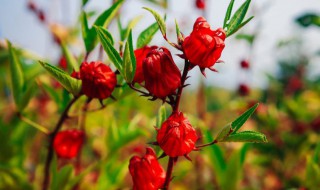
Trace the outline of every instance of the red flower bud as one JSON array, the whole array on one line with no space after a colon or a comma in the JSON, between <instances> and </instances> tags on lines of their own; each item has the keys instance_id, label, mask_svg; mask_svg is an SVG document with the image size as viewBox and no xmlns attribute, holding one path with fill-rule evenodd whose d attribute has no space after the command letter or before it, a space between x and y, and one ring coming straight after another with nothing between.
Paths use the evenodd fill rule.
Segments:
<instances>
[{"instance_id":1,"label":"red flower bud","mask_svg":"<svg viewBox=\"0 0 320 190\"><path fill-rule=\"evenodd\" d=\"M134 52L136 59L136 72L133 81L133 83L140 83L144 82L143 68L142 63L143 65L143 61L147 56L150 51L157 48L157 46L153 46L149 47L150 46L146 46L135 50Z\"/></svg>"},{"instance_id":2,"label":"red flower bud","mask_svg":"<svg viewBox=\"0 0 320 190\"><path fill-rule=\"evenodd\" d=\"M145 79L145 88L152 94L156 97L163 99L167 96L173 94L178 87L180 86L181 82L181 76L180 72L178 68L175 64L172 58L171 54L169 50L165 48L161 48L159 49L155 49L151 51L143 61L143 72Z\"/></svg>"},{"instance_id":3,"label":"red flower bud","mask_svg":"<svg viewBox=\"0 0 320 190\"><path fill-rule=\"evenodd\" d=\"M205 9L206 3L205 5L205 0L196 0L195 5L196 3L196 7L199 9L203 9L201 10Z\"/></svg>"},{"instance_id":4,"label":"red flower bud","mask_svg":"<svg viewBox=\"0 0 320 190\"><path fill-rule=\"evenodd\" d=\"M226 37L225 31L221 28L215 30L211 30L208 22L203 17L199 17L196 21L194 25L192 33L187 37L185 39L182 45L184 53L187 59L194 65L198 65L202 71L206 68L214 69L211 67L218 61L225 46L224 41Z\"/></svg>"},{"instance_id":5,"label":"red flower bud","mask_svg":"<svg viewBox=\"0 0 320 190\"><path fill-rule=\"evenodd\" d=\"M30 11L36 12L37 11L37 7L35 3L33 1L29 1L28 3L28 7Z\"/></svg>"},{"instance_id":6,"label":"red flower bud","mask_svg":"<svg viewBox=\"0 0 320 190\"><path fill-rule=\"evenodd\" d=\"M146 148L146 152L145 156L142 157L134 156L130 159L129 170L132 177L133 183L133 190L157 190L163 187L165 181L165 177L166 175L165 171L159 163L157 159L156 155L152 148L147 147L149 148Z\"/></svg>"},{"instance_id":7,"label":"red flower bud","mask_svg":"<svg viewBox=\"0 0 320 190\"><path fill-rule=\"evenodd\" d=\"M250 91L250 87L248 85L244 84L240 84L238 89L238 93L242 96L246 96L249 95Z\"/></svg>"},{"instance_id":8,"label":"red flower bud","mask_svg":"<svg viewBox=\"0 0 320 190\"><path fill-rule=\"evenodd\" d=\"M41 22L45 22L46 18L44 12L42 10L38 10L37 14L38 18Z\"/></svg>"},{"instance_id":9,"label":"red flower bud","mask_svg":"<svg viewBox=\"0 0 320 190\"><path fill-rule=\"evenodd\" d=\"M240 63L241 68L245 69L249 69L250 65L250 63L246 60L242 60Z\"/></svg>"},{"instance_id":10,"label":"red flower bud","mask_svg":"<svg viewBox=\"0 0 320 190\"><path fill-rule=\"evenodd\" d=\"M111 70L109 66L106 65L101 62L90 62L92 63L83 62L80 69L80 76L78 76L76 72L75 75L74 73L75 77L79 77L82 81L82 92L87 96L91 98L93 98L104 99L109 97L114 89L116 85L117 81L115 73Z\"/></svg>"},{"instance_id":11,"label":"red flower bud","mask_svg":"<svg viewBox=\"0 0 320 190\"><path fill-rule=\"evenodd\" d=\"M195 149L195 144L198 139L195 129L191 125L187 118L183 114L182 112L174 112L162 125L158 132L157 137L157 141L162 150L170 157L174 157L186 155Z\"/></svg>"},{"instance_id":12,"label":"red flower bud","mask_svg":"<svg viewBox=\"0 0 320 190\"><path fill-rule=\"evenodd\" d=\"M83 144L84 138L84 134L82 131L76 130L67 130L59 132L58 132L54 139L53 143L53 147L58 157L63 158L70 159L76 157Z\"/></svg>"},{"instance_id":13,"label":"red flower bud","mask_svg":"<svg viewBox=\"0 0 320 190\"><path fill-rule=\"evenodd\" d=\"M59 67L65 70L67 69L67 61L65 57L63 56L61 56L59 60L59 64L58 62Z\"/></svg>"}]
</instances>

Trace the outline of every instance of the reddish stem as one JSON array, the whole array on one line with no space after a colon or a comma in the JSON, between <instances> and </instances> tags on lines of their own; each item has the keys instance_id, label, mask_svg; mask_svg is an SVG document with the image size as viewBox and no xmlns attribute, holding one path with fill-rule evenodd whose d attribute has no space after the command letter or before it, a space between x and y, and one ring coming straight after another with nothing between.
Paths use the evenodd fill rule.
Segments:
<instances>
[{"instance_id":1,"label":"reddish stem","mask_svg":"<svg viewBox=\"0 0 320 190\"><path fill-rule=\"evenodd\" d=\"M61 128L66 118L67 120L68 116L68 112L71 107L76 101L79 97L80 96L75 96L69 103L61 115L60 119L59 120L54 129L54 131L49 134L49 141L48 154L46 160L44 171L44 178L42 186L42 190L47 190L49 186L50 180L50 167L52 159L54 154L53 143L55 137Z\"/></svg>"},{"instance_id":2,"label":"reddish stem","mask_svg":"<svg viewBox=\"0 0 320 190\"><path fill-rule=\"evenodd\" d=\"M175 159L174 157L169 157L168 165L167 168L166 177L163 190L169 190L169 187L171 180L172 173Z\"/></svg>"}]
</instances>

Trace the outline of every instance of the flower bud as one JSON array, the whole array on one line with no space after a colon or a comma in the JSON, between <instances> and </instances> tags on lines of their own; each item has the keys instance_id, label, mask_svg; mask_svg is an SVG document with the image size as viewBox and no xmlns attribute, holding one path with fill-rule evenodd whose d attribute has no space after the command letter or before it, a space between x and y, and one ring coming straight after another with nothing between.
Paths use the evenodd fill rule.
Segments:
<instances>
[{"instance_id":1,"label":"flower bud","mask_svg":"<svg viewBox=\"0 0 320 190\"><path fill-rule=\"evenodd\" d=\"M238 92L241 96L245 96L249 95L250 91L250 87L248 85L244 84L240 84L238 88Z\"/></svg>"},{"instance_id":2,"label":"flower bud","mask_svg":"<svg viewBox=\"0 0 320 190\"><path fill-rule=\"evenodd\" d=\"M76 130L66 130L64 131L58 132L54 139L53 143L53 147L58 157L63 158L70 159L76 157L81 148L83 144L84 138L84 134L82 131Z\"/></svg>"},{"instance_id":3,"label":"flower bud","mask_svg":"<svg viewBox=\"0 0 320 190\"><path fill-rule=\"evenodd\" d=\"M113 72L112 71L110 67L106 65L101 62L90 62L92 63L83 62L80 69L80 76L75 75L76 77L80 77L82 81L82 92L87 96L91 98L105 99L106 98L110 97L116 85L117 81L115 73Z\"/></svg>"},{"instance_id":4,"label":"flower bud","mask_svg":"<svg viewBox=\"0 0 320 190\"><path fill-rule=\"evenodd\" d=\"M184 116L182 112L174 112L162 125L158 132L157 137L157 141L162 150L169 156L172 157L182 156L186 155L195 149L195 144L198 139L195 129L191 125L188 119Z\"/></svg>"},{"instance_id":5,"label":"flower bud","mask_svg":"<svg viewBox=\"0 0 320 190\"><path fill-rule=\"evenodd\" d=\"M205 1L206 0L196 0L195 3L195 4L197 8L202 10L205 9L206 6Z\"/></svg>"},{"instance_id":6,"label":"flower bud","mask_svg":"<svg viewBox=\"0 0 320 190\"><path fill-rule=\"evenodd\" d=\"M67 64L67 58L66 60L65 56L61 56L58 63L59 67L63 69L63 70L67 70L68 65Z\"/></svg>"},{"instance_id":7,"label":"flower bud","mask_svg":"<svg viewBox=\"0 0 320 190\"><path fill-rule=\"evenodd\" d=\"M240 63L241 68L244 69L249 69L250 65L249 61L245 60L242 60Z\"/></svg>"},{"instance_id":8,"label":"flower bud","mask_svg":"<svg viewBox=\"0 0 320 190\"><path fill-rule=\"evenodd\" d=\"M137 49L134 52L136 59L136 70L135 75L133 81L133 83L140 83L144 82L143 68L142 63L143 65L143 61L147 56L150 51L157 48L157 46L153 46L149 47L150 46L144 46L144 47Z\"/></svg>"},{"instance_id":9,"label":"flower bud","mask_svg":"<svg viewBox=\"0 0 320 190\"><path fill-rule=\"evenodd\" d=\"M190 61L192 65L196 65L200 67L201 71L204 71L205 68L209 68L212 70L215 63L218 61L225 46L224 41L226 37L225 31L221 28L215 30L211 30L208 22L203 17L199 17L194 24L192 33L186 37L182 45L185 56Z\"/></svg>"},{"instance_id":10,"label":"flower bud","mask_svg":"<svg viewBox=\"0 0 320 190\"><path fill-rule=\"evenodd\" d=\"M165 171L159 163L157 159L156 155L152 148L147 147L149 148L146 148L146 154L142 157L134 156L130 159L129 170L132 177L133 183L133 190L157 190L163 187L165 181L165 177L166 175Z\"/></svg>"},{"instance_id":11,"label":"flower bud","mask_svg":"<svg viewBox=\"0 0 320 190\"><path fill-rule=\"evenodd\" d=\"M147 56L143 62L143 72L145 79L145 88L153 95L158 98L163 99L167 96L175 93L175 91L181 84L181 76L180 72L178 68L175 64L172 58L171 54L169 50L165 48L161 48L159 49L155 49L149 52Z\"/></svg>"},{"instance_id":12,"label":"flower bud","mask_svg":"<svg viewBox=\"0 0 320 190\"><path fill-rule=\"evenodd\" d=\"M37 13L38 18L41 22L45 22L46 21L46 17L44 12L42 10L38 10Z\"/></svg>"}]
</instances>

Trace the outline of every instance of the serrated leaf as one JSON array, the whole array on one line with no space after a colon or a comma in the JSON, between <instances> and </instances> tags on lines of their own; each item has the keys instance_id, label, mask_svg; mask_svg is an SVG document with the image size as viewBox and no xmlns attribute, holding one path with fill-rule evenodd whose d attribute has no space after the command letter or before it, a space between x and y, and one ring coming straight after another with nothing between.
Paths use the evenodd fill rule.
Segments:
<instances>
[{"instance_id":1,"label":"serrated leaf","mask_svg":"<svg viewBox=\"0 0 320 190\"><path fill-rule=\"evenodd\" d=\"M166 25L164 19L162 19L162 17L155 11L149 8L145 7L143 7L144 9L148 11L153 15L157 22L161 32L164 37L166 37Z\"/></svg>"},{"instance_id":2,"label":"serrated leaf","mask_svg":"<svg viewBox=\"0 0 320 190\"><path fill-rule=\"evenodd\" d=\"M149 44L153 37L159 29L159 27L157 23L158 22L155 22L143 31L142 31L138 37L137 42L137 48L141 48Z\"/></svg>"},{"instance_id":3,"label":"serrated leaf","mask_svg":"<svg viewBox=\"0 0 320 190\"><path fill-rule=\"evenodd\" d=\"M42 66L62 85L65 89L74 95L78 95L81 89L81 85L82 81L80 80L78 80L72 77L67 73L62 70L47 63L46 63L39 61Z\"/></svg>"},{"instance_id":4,"label":"serrated leaf","mask_svg":"<svg viewBox=\"0 0 320 190\"><path fill-rule=\"evenodd\" d=\"M231 134L232 130L232 128L231 124L229 124L224 127L222 129L218 134L215 139L215 141L219 142L226 138L227 136Z\"/></svg>"},{"instance_id":5,"label":"serrated leaf","mask_svg":"<svg viewBox=\"0 0 320 190\"><path fill-rule=\"evenodd\" d=\"M256 109L258 107L259 103L256 103L255 105L250 108L244 113L239 117L231 123L231 124L233 131L231 134L232 134L236 133L249 118Z\"/></svg>"},{"instance_id":6,"label":"serrated leaf","mask_svg":"<svg viewBox=\"0 0 320 190\"><path fill-rule=\"evenodd\" d=\"M227 35L230 36L236 32L240 29L255 17L253 16L252 16L238 26L231 32Z\"/></svg>"},{"instance_id":7,"label":"serrated leaf","mask_svg":"<svg viewBox=\"0 0 320 190\"><path fill-rule=\"evenodd\" d=\"M228 6L226 14L224 20L223 28L225 29L227 26L227 24L230 18L232 12L234 1L235 0L231 0Z\"/></svg>"},{"instance_id":8,"label":"serrated leaf","mask_svg":"<svg viewBox=\"0 0 320 190\"><path fill-rule=\"evenodd\" d=\"M246 14L248 9L251 2L251 0L246 0L241 6L235 13L230 20L229 24L227 26L227 30L226 35L229 36L235 32L234 30L237 29L239 29L239 26L242 22Z\"/></svg>"},{"instance_id":9,"label":"serrated leaf","mask_svg":"<svg viewBox=\"0 0 320 190\"><path fill-rule=\"evenodd\" d=\"M114 64L115 66L123 76L123 71L122 60L120 55L116 49L113 46L111 42L112 41L110 38L109 34L110 34L107 30L103 28L98 26L94 26L97 32L98 36L99 39L103 47L109 58Z\"/></svg>"},{"instance_id":10,"label":"serrated leaf","mask_svg":"<svg viewBox=\"0 0 320 190\"><path fill-rule=\"evenodd\" d=\"M244 131L236 133L230 135L221 142L244 142L261 143L266 143L267 141L266 136L263 134L258 132L252 131Z\"/></svg>"},{"instance_id":11,"label":"serrated leaf","mask_svg":"<svg viewBox=\"0 0 320 190\"><path fill-rule=\"evenodd\" d=\"M156 120L156 125L159 129L160 128L163 122L167 119L167 115L165 106L163 105L159 108L158 113Z\"/></svg>"},{"instance_id":12,"label":"serrated leaf","mask_svg":"<svg viewBox=\"0 0 320 190\"><path fill-rule=\"evenodd\" d=\"M79 70L79 65L77 61L73 55L66 46L65 43L62 42L61 44L61 48L64 55L66 59L68 66L69 67L71 66L73 70L75 70L77 73Z\"/></svg>"},{"instance_id":13,"label":"serrated leaf","mask_svg":"<svg viewBox=\"0 0 320 190\"><path fill-rule=\"evenodd\" d=\"M123 64L124 70L123 75L124 73L124 79L128 82L126 83L131 83L134 77L136 69L136 59L134 53L132 41L132 31L130 30L128 38L126 44L123 57Z\"/></svg>"},{"instance_id":14,"label":"serrated leaf","mask_svg":"<svg viewBox=\"0 0 320 190\"><path fill-rule=\"evenodd\" d=\"M16 50L14 49L9 41L7 41L8 47L9 47L10 61L10 70L12 87L12 91L14 100L17 107L19 111L22 111L23 110L23 106L21 104L21 95L23 94L25 85L24 76L22 71L22 67L18 57L16 53Z\"/></svg>"}]
</instances>

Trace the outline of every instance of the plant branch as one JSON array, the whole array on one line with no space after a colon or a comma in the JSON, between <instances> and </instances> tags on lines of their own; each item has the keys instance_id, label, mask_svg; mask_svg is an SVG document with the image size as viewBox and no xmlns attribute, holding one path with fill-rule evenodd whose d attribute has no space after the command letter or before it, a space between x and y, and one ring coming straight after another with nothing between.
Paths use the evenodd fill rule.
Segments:
<instances>
[{"instance_id":1,"label":"plant branch","mask_svg":"<svg viewBox=\"0 0 320 190\"><path fill-rule=\"evenodd\" d=\"M173 169L174 161L175 163L175 158L173 157L169 157L167 169L165 182L164 185L163 190L169 190L169 186L171 181L171 177Z\"/></svg>"},{"instance_id":2,"label":"plant branch","mask_svg":"<svg viewBox=\"0 0 320 190\"><path fill-rule=\"evenodd\" d=\"M63 123L68 117L68 112L71 107L76 101L80 96L75 96L69 103L61 115L59 120L54 129L49 135L49 143L48 152L45 165L44 172L44 177L42 186L42 190L47 190L49 185L50 179L50 167L52 159L54 154L53 143L55 137L61 128Z\"/></svg>"},{"instance_id":3,"label":"plant branch","mask_svg":"<svg viewBox=\"0 0 320 190\"><path fill-rule=\"evenodd\" d=\"M197 148L201 148L212 145L218 143L218 141L214 140L213 142L201 145L195 147Z\"/></svg>"},{"instance_id":4,"label":"plant branch","mask_svg":"<svg viewBox=\"0 0 320 190\"><path fill-rule=\"evenodd\" d=\"M185 60L185 64L183 72L181 79L181 84L176 95L176 98L175 103L173 108L173 112L174 112L178 111L180 102L181 96L183 89L185 86L185 82L187 78L188 70L189 72L190 63L186 58Z\"/></svg>"},{"instance_id":5,"label":"plant branch","mask_svg":"<svg viewBox=\"0 0 320 190\"><path fill-rule=\"evenodd\" d=\"M25 117L20 113L18 113L17 116L24 122L35 128L40 131L47 135L51 134L50 133L50 131L45 127L39 124L34 122L35 121L32 121Z\"/></svg>"}]
</instances>

